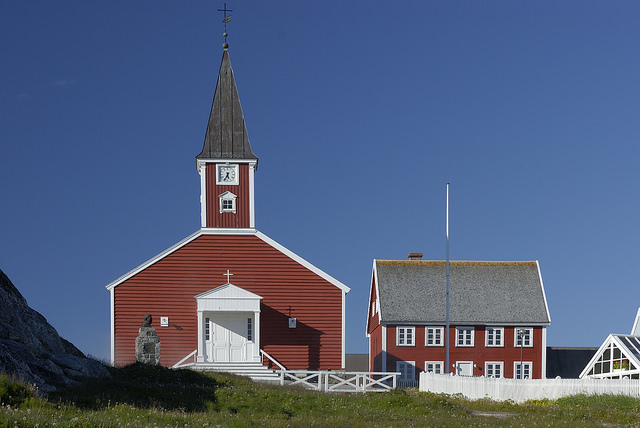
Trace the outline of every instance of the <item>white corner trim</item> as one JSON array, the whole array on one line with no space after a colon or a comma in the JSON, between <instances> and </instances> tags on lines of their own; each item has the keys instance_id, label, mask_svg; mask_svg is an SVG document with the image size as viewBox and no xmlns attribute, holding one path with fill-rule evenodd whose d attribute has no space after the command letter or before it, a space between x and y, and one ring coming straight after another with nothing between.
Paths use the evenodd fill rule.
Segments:
<instances>
[{"instance_id":1,"label":"white corner trim","mask_svg":"<svg viewBox=\"0 0 640 428\"><path fill-rule=\"evenodd\" d=\"M110 361L112 367L115 363L115 300L114 291L116 291L112 288L109 289L110 297Z\"/></svg>"},{"instance_id":2,"label":"white corner trim","mask_svg":"<svg viewBox=\"0 0 640 428\"><path fill-rule=\"evenodd\" d=\"M303 266L339 288L345 293L349 293L350 288L328 274L321 270L275 241L258 231L256 231L256 236Z\"/></svg>"},{"instance_id":3,"label":"white corner trim","mask_svg":"<svg viewBox=\"0 0 640 428\"><path fill-rule=\"evenodd\" d=\"M198 162L201 181L201 194L200 198L201 206L201 227L206 227L206 221L207 213L206 206L207 208L206 189L206 163L202 162Z\"/></svg>"},{"instance_id":4,"label":"white corner trim","mask_svg":"<svg viewBox=\"0 0 640 428\"><path fill-rule=\"evenodd\" d=\"M549 323L550 325L551 319L548 304L545 290L542 278L539 262L537 259L535 262L537 267L540 284L543 297L546 311Z\"/></svg>"},{"instance_id":5,"label":"white corner trim","mask_svg":"<svg viewBox=\"0 0 640 428\"><path fill-rule=\"evenodd\" d=\"M344 370L346 367L346 356L345 358L346 350L346 305L345 307L346 299L346 292L342 290L342 305L341 309L342 315L342 369Z\"/></svg>"},{"instance_id":6,"label":"white corner trim","mask_svg":"<svg viewBox=\"0 0 640 428\"><path fill-rule=\"evenodd\" d=\"M249 225L251 228L255 228L255 195L254 188L255 190L254 183L255 183L254 176L257 165L257 162L249 163L249 212L250 220Z\"/></svg>"},{"instance_id":7,"label":"white corner trim","mask_svg":"<svg viewBox=\"0 0 640 428\"><path fill-rule=\"evenodd\" d=\"M542 343L541 350L542 356L541 379L546 379L547 359L547 331L546 327L542 327Z\"/></svg>"}]
</instances>

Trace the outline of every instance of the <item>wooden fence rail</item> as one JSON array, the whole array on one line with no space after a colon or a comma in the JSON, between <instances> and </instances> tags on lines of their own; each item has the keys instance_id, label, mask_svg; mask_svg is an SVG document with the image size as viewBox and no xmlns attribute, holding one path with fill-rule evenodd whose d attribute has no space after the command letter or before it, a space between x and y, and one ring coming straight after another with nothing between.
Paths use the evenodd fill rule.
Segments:
<instances>
[{"instance_id":1,"label":"wooden fence rail","mask_svg":"<svg viewBox=\"0 0 640 428\"><path fill-rule=\"evenodd\" d=\"M328 392L383 392L396 388L398 376L402 373L396 372L349 372L315 371L279 370L280 380L281 385L300 385L313 390Z\"/></svg>"}]
</instances>

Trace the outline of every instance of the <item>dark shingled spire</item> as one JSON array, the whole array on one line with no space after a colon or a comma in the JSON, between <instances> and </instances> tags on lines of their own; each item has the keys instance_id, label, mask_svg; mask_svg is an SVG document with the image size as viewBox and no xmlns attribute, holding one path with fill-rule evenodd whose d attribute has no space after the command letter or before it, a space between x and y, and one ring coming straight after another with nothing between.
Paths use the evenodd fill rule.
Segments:
<instances>
[{"instance_id":1,"label":"dark shingled spire","mask_svg":"<svg viewBox=\"0 0 640 428\"><path fill-rule=\"evenodd\" d=\"M195 159L258 159L251 149L232 68L227 50L225 49L223 54L211 111L205 136L203 150Z\"/></svg>"}]
</instances>

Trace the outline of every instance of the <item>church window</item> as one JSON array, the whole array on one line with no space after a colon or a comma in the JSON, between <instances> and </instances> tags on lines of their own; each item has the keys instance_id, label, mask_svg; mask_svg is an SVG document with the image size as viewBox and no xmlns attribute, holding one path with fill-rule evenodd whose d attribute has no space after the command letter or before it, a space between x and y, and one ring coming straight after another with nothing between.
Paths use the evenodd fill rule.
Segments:
<instances>
[{"instance_id":1,"label":"church window","mask_svg":"<svg viewBox=\"0 0 640 428\"><path fill-rule=\"evenodd\" d=\"M210 318L206 317L208 318L205 318L205 340L208 341L210 340Z\"/></svg>"},{"instance_id":2,"label":"church window","mask_svg":"<svg viewBox=\"0 0 640 428\"><path fill-rule=\"evenodd\" d=\"M224 213L228 212L235 213L236 211L236 200L237 196L232 193L227 191L219 196L220 208L220 213Z\"/></svg>"},{"instance_id":3,"label":"church window","mask_svg":"<svg viewBox=\"0 0 640 428\"><path fill-rule=\"evenodd\" d=\"M247 340L249 341L253 341L253 331L252 318L247 318Z\"/></svg>"}]
</instances>

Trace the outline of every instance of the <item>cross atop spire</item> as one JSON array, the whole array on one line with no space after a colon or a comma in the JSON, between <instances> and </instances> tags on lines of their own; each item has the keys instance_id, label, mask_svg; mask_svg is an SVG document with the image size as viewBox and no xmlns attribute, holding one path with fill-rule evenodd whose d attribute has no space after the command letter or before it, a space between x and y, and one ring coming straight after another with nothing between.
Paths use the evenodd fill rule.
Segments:
<instances>
[{"instance_id":1,"label":"cross atop spire","mask_svg":"<svg viewBox=\"0 0 640 428\"><path fill-rule=\"evenodd\" d=\"M228 268L227 270L227 273L223 274L223 276L227 276L227 283L230 283L230 276L233 276L232 272L231 274Z\"/></svg>"},{"instance_id":2,"label":"cross atop spire","mask_svg":"<svg viewBox=\"0 0 640 428\"><path fill-rule=\"evenodd\" d=\"M224 8L222 9L218 9L219 12L223 12L224 16L222 23L224 23L224 31L223 35L224 39L223 48L226 49L228 48L227 37L228 36L227 29L227 23L231 21L231 16L226 14L228 13L226 12L232 12L232 10L228 9L227 10L226 1L224 4Z\"/></svg>"}]
</instances>

